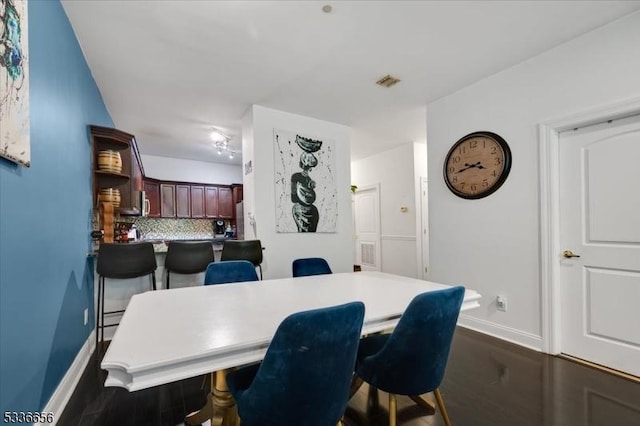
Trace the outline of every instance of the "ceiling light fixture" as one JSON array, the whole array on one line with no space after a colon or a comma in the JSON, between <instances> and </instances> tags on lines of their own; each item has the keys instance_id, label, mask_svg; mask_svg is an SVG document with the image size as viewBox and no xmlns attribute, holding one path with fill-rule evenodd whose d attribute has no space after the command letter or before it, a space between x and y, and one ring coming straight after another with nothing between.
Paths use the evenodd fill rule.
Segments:
<instances>
[{"instance_id":1,"label":"ceiling light fixture","mask_svg":"<svg viewBox=\"0 0 640 426\"><path fill-rule=\"evenodd\" d=\"M229 146L230 137L221 132L217 129L213 128L215 129L211 133L211 138L214 142L214 146L218 155L222 155L224 151L224 153L228 155L229 159L233 159L238 152Z\"/></svg>"}]
</instances>

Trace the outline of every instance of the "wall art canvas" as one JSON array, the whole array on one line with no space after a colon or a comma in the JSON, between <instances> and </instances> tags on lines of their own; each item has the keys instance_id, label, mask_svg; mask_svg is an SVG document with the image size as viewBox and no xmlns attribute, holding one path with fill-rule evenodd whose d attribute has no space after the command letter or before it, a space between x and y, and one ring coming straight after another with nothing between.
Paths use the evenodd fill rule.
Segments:
<instances>
[{"instance_id":1,"label":"wall art canvas","mask_svg":"<svg viewBox=\"0 0 640 426\"><path fill-rule=\"evenodd\" d=\"M335 141L310 135L284 130L274 129L274 141L276 216L276 232L281 233L331 233L336 232L338 213L335 161Z\"/></svg>"},{"instance_id":2,"label":"wall art canvas","mask_svg":"<svg viewBox=\"0 0 640 426\"><path fill-rule=\"evenodd\" d=\"M27 12L27 0L0 0L0 156L30 167L29 101L28 43Z\"/></svg>"}]
</instances>

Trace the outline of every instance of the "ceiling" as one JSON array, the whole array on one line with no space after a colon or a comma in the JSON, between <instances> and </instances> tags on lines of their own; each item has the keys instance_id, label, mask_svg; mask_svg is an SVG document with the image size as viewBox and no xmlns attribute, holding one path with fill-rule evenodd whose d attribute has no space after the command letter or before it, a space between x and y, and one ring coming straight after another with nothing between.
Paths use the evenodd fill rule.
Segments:
<instances>
[{"instance_id":1,"label":"ceiling","mask_svg":"<svg viewBox=\"0 0 640 426\"><path fill-rule=\"evenodd\" d=\"M241 150L241 116L254 104L350 126L352 130L352 159L359 159L410 141L426 142L426 104L639 9L639 1L241 1L62 1L115 126L135 135L142 154L240 164L241 158L230 160L217 154L208 135L215 126L231 137L231 146ZM402 81L389 89L374 83L388 73ZM325 5L332 5L331 13L322 12Z\"/></svg>"}]
</instances>

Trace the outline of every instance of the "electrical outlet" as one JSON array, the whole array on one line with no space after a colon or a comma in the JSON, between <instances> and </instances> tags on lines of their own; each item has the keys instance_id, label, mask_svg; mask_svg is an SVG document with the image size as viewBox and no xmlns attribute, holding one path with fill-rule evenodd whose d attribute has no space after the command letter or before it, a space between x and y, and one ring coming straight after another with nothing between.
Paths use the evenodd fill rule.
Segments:
<instances>
[{"instance_id":1,"label":"electrical outlet","mask_svg":"<svg viewBox=\"0 0 640 426\"><path fill-rule=\"evenodd\" d=\"M88 308L85 308L84 313L84 325L87 325L88 323Z\"/></svg>"},{"instance_id":2,"label":"electrical outlet","mask_svg":"<svg viewBox=\"0 0 640 426\"><path fill-rule=\"evenodd\" d=\"M499 295L498 295L496 299L496 305L498 310L504 312L508 311L507 310L507 298L503 296Z\"/></svg>"}]
</instances>

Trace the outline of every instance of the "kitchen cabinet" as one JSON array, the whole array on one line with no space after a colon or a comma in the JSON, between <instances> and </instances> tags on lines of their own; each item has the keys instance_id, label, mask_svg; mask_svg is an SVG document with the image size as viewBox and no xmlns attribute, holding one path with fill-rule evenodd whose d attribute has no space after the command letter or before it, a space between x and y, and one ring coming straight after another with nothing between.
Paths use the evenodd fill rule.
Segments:
<instances>
[{"instance_id":1,"label":"kitchen cabinet","mask_svg":"<svg viewBox=\"0 0 640 426\"><path fill-rule=\"evenodd\" d=\"M218 187L206 186L205 189L205 218L217 218L218 214Z\"/></svg>"},{"instance_id":2,"label":"kitchen cabinet","mask_svg":"<svg viewBox=\"0 0 640 426\"><path fill-rule=\"evenodd\" d=\"M218 187L218 218L223 219L232 219L234 215L235 210L235 206L233 202L232 190L228 187Z\"/></svg>"},{"instance_id":3,"label":"kitchen cabinet","mask_svg":"<svg viewBox=\"0 0 640 426\"><path fill-rule=\"evenodd\" d=\"M146 198L148 205L146 208L148 209L147 214L148 217L156 218L161 216L160 209L160 183L157 181L148 179L144 179L143 186L145 193Z\"/></svg>"},{"instance_id":4,"label":"kitchen cabinet","mask_svg":"<svg viewBox=\"0 0 640 426\"><path fill-rule=\"evenodd\" d=\"M243 185L241 184L232 184L231 186L233 197L233 202L234 206L239 202L243 201Z\"/></svg>"},{"instance_id":5,"label":"kitchen cabinet","mask_svg":"<svg viewBox=\"0 0 640 426\"><path fill-rule=\"evenodd\" d=\"M161 214L161 217L166 218L176 218L176 202L175 185L171 184L161 183L160 186Z\"/></svg>"},{"instance_id":6,"label":"kitchen cabinet","mask_svg":"<svg viewBox=\"0 0 640 426\"><path fill-rule=\"evenodd\" d=\"M143 207L141 198L142 180L144 173L135 137L129 133L116 129L91 125L90 130L92 141L93 199L97 205L99 189L111 188L118 189L120 196L120 205L115 210L122 215L140 215ZM98 160L100 151L117 151L120 155L121 165L120 170L108 169L101 169Z\"/></svg>"},{"instance_id":7,"label":"kitchen cabinet","mask_svg":"<svg viewBox=\"0 0 640 426\"><path fill-rule=\"evenodd\" d=\"M235 219L235 205L242 193L242 185L227 186L219 185L208 185L184 182L165 182L145 177L144 186L150 206L148 217L210 219Z\"/></svg>"},{"instance_id":8,"label":"kitchen cabinet","mask_svg":"<svg viewBox=\"0 0 640 426\"><path fill-rule=\"evenodd\" d=\"M191 185L191 218L205 218L205 187L200 185Z\"/></svg>"},{"instance_id":9,"label":"kitchen cabinet","mask_svg":"<svg viewBox=\"0 0 640 426\"><path fill-rule=\"evenodd\" d=\"M176 208L176 217L181 218L191 218L191 185L185 184L175 184Z\"/></svg>"}]
</instances>

